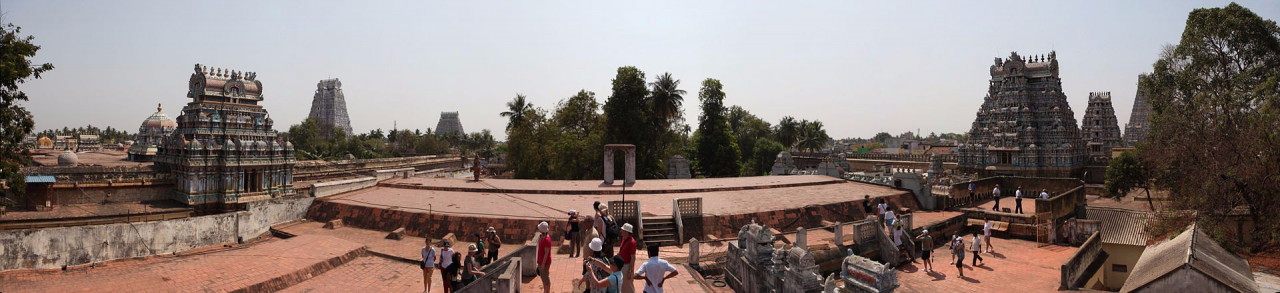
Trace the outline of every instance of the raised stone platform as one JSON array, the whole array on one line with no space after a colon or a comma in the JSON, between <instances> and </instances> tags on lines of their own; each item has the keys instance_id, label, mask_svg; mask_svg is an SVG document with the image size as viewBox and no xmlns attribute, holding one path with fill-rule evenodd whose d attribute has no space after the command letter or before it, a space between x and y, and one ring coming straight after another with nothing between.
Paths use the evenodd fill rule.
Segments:
<instances>
[{"instance_id":1,"label":"raised stone platform","mask_svg":"<svg viewBox=\"0 0 1280 293\"><path fill-rule=\"evenodd\" d=\"M405 227L407 235L437 237L449 233L471 233L493 225L504 239L524 239L530 237L538 221L547 221L553 225L553 237L562 237L561 227L567 226L567 211L573 208L590 216L593 201L605 202L622 199L621 186L603 186L597 181L512 180L487 179L478 182L460 179L409 178L392 180L374 187L317 200L308 213L308 219L320 222L340 218L349 226L384 231ZM822 221L845 222L866 218L860 205L864 195L887 199L896 206L918 209L918 205L908 191L877 185L846 181L825 176L809 175L805 176L775 176L710 179L642 180L627 187L626 200L637 200L644 217L670 217L673 213L673 199L702 197L701 232L686 233L685 239L693 237L704 239L703 233L723 238L735 237L739 228L753 220L779 229L819 226ZM526 191L521 193L504 191Z\"/></svg>"}]
</instances>

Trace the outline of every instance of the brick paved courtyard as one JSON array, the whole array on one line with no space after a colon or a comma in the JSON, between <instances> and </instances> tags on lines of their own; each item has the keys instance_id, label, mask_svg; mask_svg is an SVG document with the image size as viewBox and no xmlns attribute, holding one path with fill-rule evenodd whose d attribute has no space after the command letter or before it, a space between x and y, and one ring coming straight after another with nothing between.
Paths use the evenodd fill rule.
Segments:
<instances>
[{"instance_id":1,"label":"brick paved courtyard","mask_svg":"<svg viewBox=\"0 0 1280 293\"><path fill-rule=\"evenodd\" d=\"M964 278L959 277L955 266L947 264L951 256L945 245L933 250L933 260L936 272L926 272L922 270L922 264L908 264L899 269L899 292L1016 292L1020 293L1057 291L1060 278L1060 266L1079 249L1074 247L1054 246L1037 247L1037 243L1031 241L998 239L993 238L995 253L982 253L985 264L975 267L971 265L973 260L972 253L967 254L964 261Z\"/></svg>"}]
</instances>

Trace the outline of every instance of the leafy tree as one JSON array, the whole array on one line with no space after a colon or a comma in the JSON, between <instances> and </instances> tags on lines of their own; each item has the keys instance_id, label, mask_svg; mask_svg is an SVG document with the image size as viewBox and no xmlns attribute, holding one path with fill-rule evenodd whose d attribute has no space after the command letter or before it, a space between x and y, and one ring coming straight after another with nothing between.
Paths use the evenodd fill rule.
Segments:
<instances>
[{"instance_id":1,"label":"leafy tree","mask_svg":"<svg viewBox=\"0 0 1280 293\"><path fill-rule=\"evenodd\" d=\"M1137 155L1131 152L1123 152L1118 156L1110 160L1105 175L1105 187L1109 195L1114 197L1118 200L1138 188L1142 188L1146 193L1150 209L1155 212L1154 204L1150 196L1147 171L1139 160Z\"/></svg>"},{"instance_id":2,"label":"leafy tree","mask_svg":"<svg viewBox=\"0 0 1280 293\"><path fill-rule=\"evenodd\" d=\"M1153 73L1140 79L1141 86L1151 90L1151 128L1145 143L1139 146L1141 159L1150 166L1159 185L1170 192L1171 208L1198 211L1204 225L1218 231L1225 231L1226 216L1239 207L1246 209L1256 226L1257 233L1251 233L1251 250L1256 251L1275 245L1280 227L1280 218L1274 216L1280 212L1280 161L1280 133L1276 130L1280 123L1280 30L1275 21L1263 19L1242 6L1233 3L1221 8L1194 9L1189 15L1179 44L1167 48L1153 67Z\"/></svg>"},{"instance_id":3,"label":"leafy tree","mask_svg":"<svg viewBox=\"0 0 1280 293\"><path fill-rule=\"evenodd\" d=\"M21 165L30 163L26 151L21 149L20 145L25 136L31 132L34 126L32 115L18 103L28 100L28 96L19 89L19 85L33 78L38 79L42 73L55 68L49 63L33 65L31 59L41 47L32 43L34 36L20 36L20 28L11 24L0 26L0 79L0 177L5 180L10 192L17 195L25 195L25 178L18 173Z\"/></svg>"},{"instance_id":4,"label":"leafy tree","mask_svg":"<svg viewBox=\"0 0 1280 293\"><path fill-rule=\"evenodd\" d=\"M779 122L775 136L778 142L788 149L794 147L800 132L800 123L793 116L784 116Z\"/></svg>"},{"instance_id":5,"label":"leafy tree","mask_svg":"<svg viewBox=\"0 0 1280 293\"><path fill-rule=\"evenodd\" d=\"M632 144L637 146L636 158L637 178L665 178L665 169L661 165L662 146L652 128L652 109L648 100L649 91L646 86L644 73L635 67L628 66L618 68L617 73L612 82L612 94L604 104L605 128L605 135L604 144ZM617 169L616 174L622 174L621 170ZM620 163L616 168L621 168Z\"/></svg>"},{"instance_id":6,"label":"leafy tree","mask_svg":"<svg viewBox=\"0 0 1280 293\"><path fill-rule=\"evenodd\" d=\"M886 132L878 132L871 140L873 141L883 143L890 139L894 136Z\"/></svg>"},{"instance_id":7,"label":"leafy tree","mask_svg":"<svg viewBox=\"0 0 1280 293\"><path fill-rule=\"evenodd\" d=\"M728 111L728 119L731 131L737 139L738 146L741 152L741 165L743 163L742 176L755 176L759 174L751 169L757 166L747 166L749 162L756 157L755 150L755 144L759 138L768 138L772 136L771 127L768 123L739 106L731 106Z\"/></svg>"},{"instance_id":8,"label":"leafy tree","mask_svg":"<svg viewBox=\"0 0 1280 293\"><path fill-rule=\"evenodd\" d=\"M820 121L814 121L802 120L800 124L800 130L796 146L798 149L811 151L816 151L822 149L831 139L823 127L823 123Z\"/></svg>"},{"instance_id":9,"label":"leafy tree","mask_svg":"<svg viewBox=\"0 0 1280 293\"><path fill-rule=\"evenodd\" d=\"M538 177L550 179L598 179L603 172L602 167L602 147L604 117L599 112L600 104L596 101L594 92L582 90L576 94L559 103L551 120L553 135L549 135L554 141L550 143L552 151L548 155L554 158L552 162L551 175Z\"/></svg>"},{"instance_id":10,"label":"leafy tree","mask_svg":"<svg viewBox=\"0 0 1280 293\"><path fill-rule=\"evenodd\" d=\"M774 161L779 153L786 150L784 146L777 142L765 137L761 137L756 139L754 143L754 150L751 157L742 165L742 176L758 176L767 175L771 171Z\"/></svg>"},{"instance_id":11,"label":"leafy tree","mask_svg":"<svg viewBox=\"0 0 1280 293\"><path fill-rule=\"evenodd\" d=\"M657 80L651 84L652 88L650 99L653 105L653 115L659 123L661 128L665 130L669 128L671 119L679 119L682 115L681 107L683 100L683 96L687 92L678 88L680 80L673 78L669 72L658 76Z\"/></svg>"},{"instance_id":12,"label":"leafy tree","mask_svg":"<svg viewBox=\"0 0 1280 293\"><path fill-rule=\"evenodd\" d=\"M737 142L729 126L725 115L726 110L723 103L725 96L720 81L709 78L703 81L699 97L701 102L702 114L699 119L699 124L696 136L699 138L695 141L696 155L696 163L699 173L708 177L729 177L738 175L740 171L740 157Z\"/></svg>"}]
</instances>

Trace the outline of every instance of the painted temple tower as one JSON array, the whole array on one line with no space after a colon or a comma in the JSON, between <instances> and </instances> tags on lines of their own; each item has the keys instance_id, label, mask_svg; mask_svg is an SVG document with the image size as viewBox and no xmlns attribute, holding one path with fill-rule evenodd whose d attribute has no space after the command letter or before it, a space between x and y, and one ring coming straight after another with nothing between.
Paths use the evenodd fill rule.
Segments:
<instances>
[{"instance_id":1,"label":"painted temple tower","mask_svg":"<svg viewBox=\"0 0 1280 293\"><path fill-rule=\"evenodd\" d=\"M1086 156L1077 122L1063 92L1059 75L1059 64L1054 51L1047 55L1023 57L1014 52L1006 59L996 58L990 69L989 89L972 125L968 141L959 147L957 156L960 172L988 175L1007 175L1053 177L1070 177L1084 166Z\"/></svg>"},{"instance_id":2,"label":"painted temple tower","mask_svg":"<svg viewBox=\"0 0 1280 293\"><path fill-rule=\"evenodd\" d=\"M1123 141L1126 146L1134 147L1145 138L1149 125L1149 116L1152 109L1151 105L1148 100L1148 91L1141 82L1145 75L1140 75L1138 87L1129 122L1125 126Z\"/></svg>"},{"instance_id":3,"label":"painted temple tower","mask_svg":"<svg viewBox=\"0 0 1280 293\"><path fill-rule=\"evenodd\" d=\"M188 98L192 99L177 118L177 127L160 146L156 161L162 172L170 172L175 181L174 199L188 205L207 207L220 206L224 209L237 209L243 204L293 194L292 180L295 162L292 144L272 129L273 122L266 110L259 104L263 101L262 84L256 77L256 73L207 68L197 64L189 82Z\"/></svg>"},{"instance_id":4,"label":"painted temple tower","mask_svg":"<svg viewBox=\"0 0 1280 293\"><path fill-rule=\"evenodd\" d=\"M1123 147L1121 133L1112 103L1110 92L1093 92L1089 94L1088 106L1081 125L1081 135L1083 136L1090 159L1104 162L1110 159L1112 147Z\"/></svg>"},{"instance_id":5,"label":"painted temple tower","mask_svg":"<svg viewBox=\"0 0 1280 293\"><path fill-rule=\"evenodd\" d=\"M442 112L434 133L441 134L449 134L461 136L465 134L464 130L459 118L459 112Z\"/></svg>"},{"instance_id":6,"label":"painted temple tower","mask_svg":"<svg viewBox=\"0 0 1280 293\"><path fill-rule=\"evenodd\" d=\"M142 122L134 141L129 147L127 151L127 158L131 161L153 161L164 139L177 128L177 123L165 114L161 105L157 105L157 111Z\"/></svg>"},{"instance_id":7,"label":"painted temple tower","mask_svg":"<svg viewBox=\"0 0 1280 293\"><path fill-rule=\"evenodd\" d=\"M344 95L341 86L343 85L337 78L322 80L318 82L308 119L311 119L326 130L335 128L341 130L348 136L353 135ZM328 130L324 132L325 139L330 139Z\"/></svg>"}]
</instances>

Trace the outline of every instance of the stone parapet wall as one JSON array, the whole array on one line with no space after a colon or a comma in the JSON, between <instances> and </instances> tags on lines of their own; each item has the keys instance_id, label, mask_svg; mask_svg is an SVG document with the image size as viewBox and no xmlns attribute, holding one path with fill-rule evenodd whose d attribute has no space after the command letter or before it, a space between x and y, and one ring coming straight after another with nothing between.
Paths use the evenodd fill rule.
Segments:
<instances>
[{"instance_id":1,"label":"stone parapet wall","mask_svg":"<svg viewBox=\"0 0 1280 293\"><path fill-rule=\"evenodd\" d=\"M113 185L97 187L63 187L55 186L49 189L50 198L58 200L55 204L60 205L101 203L105 200L111 202L138 202L156 200L162 200L171 198L173 188L171 184L149 184L147 185L125 186Z\"/></svg>"},{"instance_id":2,"label":"stone parapet wall","mask_svg":"<svg viewBox=\"0 0 1280 293\"><path fill-rule=\"evenodd\" d=\"M330 161L299 161L295 166L294 176L296 181L303 181L357 175L366 175L373 171L406 168L414 168L420 170L454 167L459 167L463 166L463 160L455 155L430 155L424 156L389 158Z\"/></svg>"},{"instance_id":3,"label":"stone parapet wall","mask_svg":"<svg viewBox=\"0 0 1280 293\"><path fill-rule=\"evenodd\" d=\"M373 177L362 177L358 178L318 183L316 183L311 185L310 189L312 197L321 198L352 191L375 186L377 185L377 179Z\"/></svg>"},{"instance_id":4,"label":"stone parapet wall","mask_svg":"<svg viewBox=\"0 0 1280 293\"><path fill-rule=\"evenodd\" d=\"M250 204L247 211L160 221L83 226L0 231L0 271L36 269L51 269L120 259L167 254L257 237L268 231L271 225L301 218L313 198L294 198L290 199L276 199Z\"/></svg>"},{"instance_id":5,"label":"stone parapet wall","mask_svg":"<svg viewBox=\"0 0 1280 293\"><path fill-rule=\"evenodd\" d=\"M65 167L55 166L41 166L25 167L20 170L23 175L45 175L54 176L58 182L94 182L123 181L166 180L170 177L168 172L160 172L152 164L143 166L69 166Z\"/></svg>"}]
</instances>

